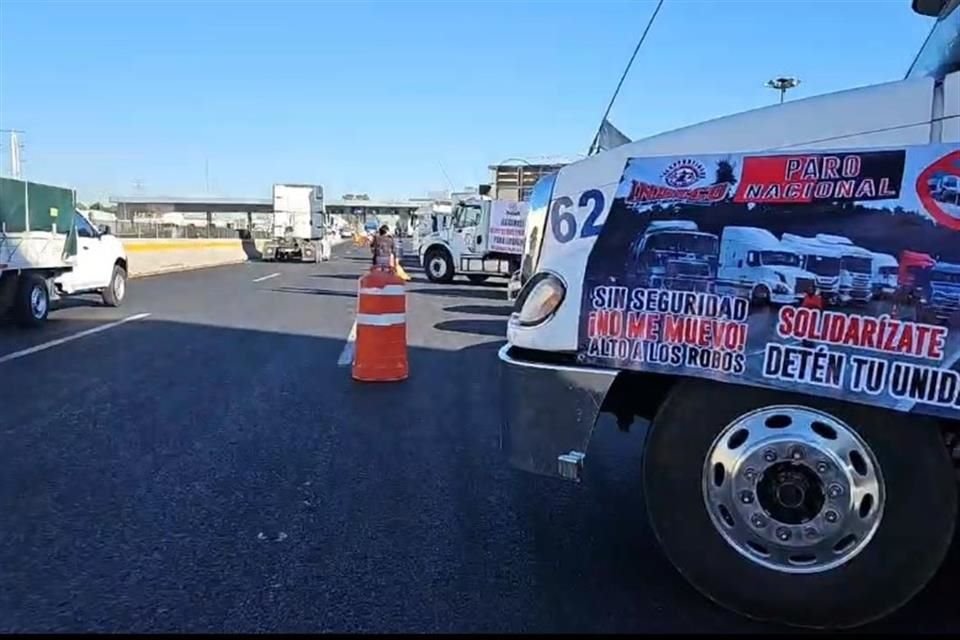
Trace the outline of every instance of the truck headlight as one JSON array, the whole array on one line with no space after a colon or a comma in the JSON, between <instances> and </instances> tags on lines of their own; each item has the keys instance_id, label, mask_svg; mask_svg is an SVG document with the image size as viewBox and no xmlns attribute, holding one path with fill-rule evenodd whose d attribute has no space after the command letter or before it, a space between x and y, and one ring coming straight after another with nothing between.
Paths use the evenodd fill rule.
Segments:
<instances>
[{"instance_id":1,"label":"truck headlight","mask_svg":"<svg viewBox=\"0 0 960 640\"><path fill-rule=\"evenodd\" d=\"M541 323L548 319L557 309L565 298L566 288L560 278L553 274L543 272L534 276L524 287L515 303L515 307L518 311L517 320L521 326L533 326Z\"/></svg>"}]
</instances>

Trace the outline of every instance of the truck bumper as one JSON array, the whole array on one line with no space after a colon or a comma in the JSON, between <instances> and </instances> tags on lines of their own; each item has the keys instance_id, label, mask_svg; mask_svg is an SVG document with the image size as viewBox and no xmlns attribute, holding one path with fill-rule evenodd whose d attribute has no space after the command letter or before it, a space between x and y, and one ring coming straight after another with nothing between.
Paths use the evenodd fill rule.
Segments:
<instances>
[{"instance_id":1,"label":"truck bumper","mask_svg":"<svg viewBox=\"0 0 960 640\"><path fill-rule=\"evenodd\" d=\"M503 416L501 428L501 446L512 466L522 470L579 481L582 464L603 401L617 375L616 371L573 366L561 366L533 362L516 355L508 343L499 350L501 395L503 404Z\"/></svg>"}]
</instances>

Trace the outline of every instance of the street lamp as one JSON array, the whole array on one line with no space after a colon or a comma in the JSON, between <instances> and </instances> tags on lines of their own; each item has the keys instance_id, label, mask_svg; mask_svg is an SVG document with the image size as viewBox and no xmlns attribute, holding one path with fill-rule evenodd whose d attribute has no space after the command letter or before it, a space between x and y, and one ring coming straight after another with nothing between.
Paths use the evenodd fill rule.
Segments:
<instances>
[{"instance_id":1,"label":"street lamp","mask_svg":"<svg viewBox=\"0 0 960 640\"><path fill-rule=\"evenodd\" d=\"M767 80L766 87L780 91L780 103L784 103L784 97L787 90L794 88L800 84L800 79L792 77L779 77L768 81Z\"/></svg>"}]
</instances>

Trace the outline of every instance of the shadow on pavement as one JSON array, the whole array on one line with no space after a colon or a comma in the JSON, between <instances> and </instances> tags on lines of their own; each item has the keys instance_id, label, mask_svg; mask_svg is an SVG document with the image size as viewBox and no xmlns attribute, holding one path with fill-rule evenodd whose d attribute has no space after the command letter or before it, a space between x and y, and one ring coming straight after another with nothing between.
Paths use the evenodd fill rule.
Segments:
<instances>
[{"instance_id":1,"label":"shadow on pavement","mask_svg":"<svg viewBox=\"0 0 960 640\"><path fill-rule=\"evenodd\" d=\"M506 322L501 320L465 319L463 320L444 320L433 325L435 329L443 331L488 336L506 337Z\"/></svg>"},{"instance_id":2,"label":"shadow on pavement","mask_svg":"<svg viewBox=\"0 0 960 640\"><path fill-rule=\"evenodd\" d=\"M455 313L471 314L476 315L509 316L513 310L512 306L464 305L453 305L455 306L445 307L444 311Z\"/></svg>"},{"instance_id":3,"label":"shadow on pavement","mask_svg":"<svg viewBox=\"0 0 960 640\"><path fill-rule=\"evenodd\" d=\"M506 304L508 303L505 292L501 290L495 290L487 288L480 288L466 287L462 288L432 287L409 288L408 293L414 293L447 297L466 298L476 298L494 300L501 300Z\"/></svg>"},{"instance_id":4,"label":"shadow on pavement","mask_svg":"<svg viewBox=\"0 0 960 640\"><path fill-rule=\"evenodd\" d=\"M35 383L0 385L4 443L0 450L0 505L4 505L0 557L5 585L0 603L0 631L255 632L361 631L452 632L754 632L780 629L745 620L717 608L686 584L663 557L645 520L638 462L643 429L619 434L611 419L597 425L583 486L511 471L500 452L497 341L454 350L410 347L410 378L400 383L362 384L336 365L343 339L158 320L149 317L2 365L5 378ZM954 596L958 563L956 550L943 571L913 603L874 630L957 630L960 620ZM453 321L443 324L487 335L503 335L502 320ZM81 331L87 323L50 318L51 328Z\"/></svg>"},{"instance_id":5,"label":"shadow on pavement","mask_svg":"<svg viewBox=\"0 0 960 640\"><path fill-rule=\"evenodd\" d=\"M355 298L357 294L355 291L348 291L324 289L317 289L301 287L286 286L282 287L269 289L270 291L288 293L293 293L326 296L334 296Z\"/></svg>"},{"instance_id":6,"label":"shadow on pavement","mask_svg":"<svg viewBox=\"0 0 960 640\"><path fill-rule=\"evenodd\" d=\"M241 236L241 246L248 260L258 260L262 259L262 252L257 248L254 240L248 236L245 237Z\"/></svg>"}]
</instances>

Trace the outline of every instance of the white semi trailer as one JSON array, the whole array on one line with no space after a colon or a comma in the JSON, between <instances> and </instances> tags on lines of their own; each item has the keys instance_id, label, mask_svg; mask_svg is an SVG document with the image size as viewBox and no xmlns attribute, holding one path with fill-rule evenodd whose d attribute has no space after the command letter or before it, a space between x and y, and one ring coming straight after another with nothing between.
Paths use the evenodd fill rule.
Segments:
<instances>
[{"instance_id":1,"label":"white semi trailer","mask_svg":"<svg viewBox=\"0 0 960 640\"><path fill-rule=\"evenodd\" d=\"M274 184L273 191L272 238L261 251L264 260L318 262L326 255L322 243L328 243L327 230L328 226L322 186L302 184Z\"/></svg>"}]
</instances>

